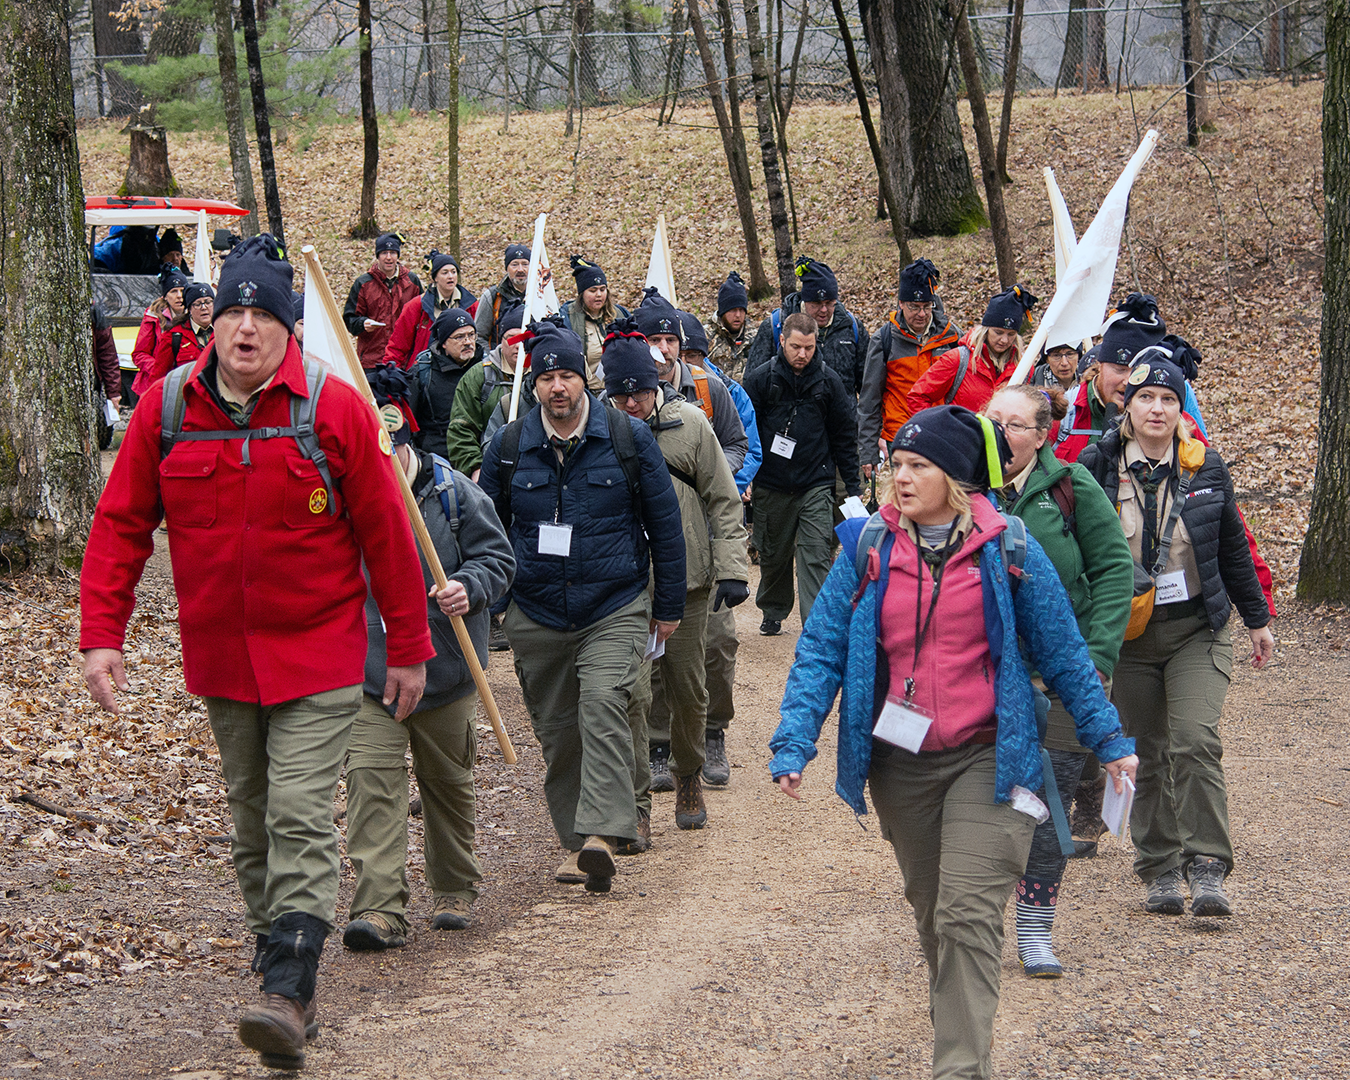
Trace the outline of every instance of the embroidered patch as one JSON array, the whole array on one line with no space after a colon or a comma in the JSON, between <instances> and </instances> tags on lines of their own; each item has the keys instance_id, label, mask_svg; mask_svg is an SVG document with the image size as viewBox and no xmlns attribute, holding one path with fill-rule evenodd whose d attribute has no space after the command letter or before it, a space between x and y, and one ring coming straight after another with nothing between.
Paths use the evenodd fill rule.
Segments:
<instances>
[{"instance_id":1,"label":"embroidered patch","mask_svg":"<svg viewBox=\"0 0 1350 1080\"><path fill-rule=\"evenodd\" d=\"M1150 366L1145 364L1134 367L1129 376L1128 381L1130 385L1139 385L1143 384L1150 374Z\"/></svg>"},{"instance_id":2,"label":"embroidered patch","mask_svg":"<svg viewBox=\"0 0 1350 1080\"><path fill-rule=\"evenodd\" d=\"M316 488L311 494L309 498L309 508L312 514L320 514L326 509L328 502L327 491L323 488Z\"/></svg>"},{"instance_id":3,"label":"embroidered patch","mask_svg":"<svg viewBox=\"0 0 1350 1080\"><path fill-rule=\"evenodd\" d=\"M388 432L382 425L378 433L378 442L380 450L387 456L392 455L393 451L392 441Z\"/></svg>"}]
</instances>

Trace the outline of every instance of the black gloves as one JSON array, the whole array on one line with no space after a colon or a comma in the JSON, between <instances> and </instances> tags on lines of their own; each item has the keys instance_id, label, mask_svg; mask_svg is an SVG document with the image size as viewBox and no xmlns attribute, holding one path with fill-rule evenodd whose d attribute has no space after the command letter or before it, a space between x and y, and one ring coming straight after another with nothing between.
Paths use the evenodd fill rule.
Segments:
<instances>
[{"instance_id":1,"label":"black gloves","mask_svg":"<svg viewBox=\"0 0 1350 1080\"><path fill-rule=\"evenodd\" d=\"M733 608L749 598L749 588L746 582L734 580L722 580L718 583L712 610L715 612L721 609L724 602L728 608Z\"/></svg>"}]
</instances>

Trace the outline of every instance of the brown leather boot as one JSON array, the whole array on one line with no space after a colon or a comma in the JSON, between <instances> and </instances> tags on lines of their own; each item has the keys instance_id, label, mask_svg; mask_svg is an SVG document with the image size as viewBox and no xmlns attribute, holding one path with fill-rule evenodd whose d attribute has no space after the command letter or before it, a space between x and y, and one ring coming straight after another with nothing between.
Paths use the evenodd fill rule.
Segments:
<instances>
[{"instance_id":1,"label":"brown leather boot","mask_svg":"<svg viewBox=\"0 0 1350 1080\"><path fill-rule=\"evenodd\" d=\"M676 777L676 799L675 816L677 827L683 830L700 829L705 826L707 819L706 806L703 798L701 776L696 772L688 777Z\"/></svg>"},{"instance_id":2,"label":"brown leather boot","mask_svg":"<svg viewBox=\"0 0 1350 1080\"><path fill-rule=\"evenodd\" d=\"M298 1000L274 993L263 993L259 1003L245 1012L240 1019L238 1033L244 1045L259 1053L263 1065L273 1069L294 1070L303 1067L306 1038L306 1009Z\"/></svg>"},{"instance_id":3,"label":"brown leather boot","mask_svg":"<svg viewBox=\"0 0 1350 1080\"><path fill-rule=\"evenodd\" d=\"M588 875L583 887L590 892L609 892L612 878L616 872L614 860L616 845L612 837L593 835L588 837L578 856L578 867Z\"/></svg>"},{"instance_id":4,"label":"brown leather boot","mask_svg":"<svg viewBox=\"0 0 1350 1080\"><path fill-rule=\"evenodd\" d=\"M620 856L632 856L646 853L651 847L651 831L650 812L639 809L637 813L637 820L636 827L637 835L635 839L622 841L615 853Z\"/></svg>"}]
</instances>

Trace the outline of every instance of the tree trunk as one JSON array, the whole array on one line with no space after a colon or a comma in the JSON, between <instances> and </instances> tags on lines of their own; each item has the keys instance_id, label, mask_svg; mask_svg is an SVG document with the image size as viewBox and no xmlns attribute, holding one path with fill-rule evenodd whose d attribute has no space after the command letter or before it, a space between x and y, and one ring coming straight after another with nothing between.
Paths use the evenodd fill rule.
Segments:
<instances>
[{"instance_id":1,"label":"tree trunk","mask_svg":"<svg viewBox=\"0 0 1350 1080\"><path fill-rule=\"evenodd\" d=\"M1012 180L1007 170L1007 158L1010 135L1012 106L1016 90L1017 76L1020 62L1024 8L1024 0L1010 0L1012 15L1008 36L1004 76L1002 107L996 159L996 163L1001 184L1011 184Z\"/></svg>"},{"instance_id":2,"label":"tree trunk","mask_svg":"<svg viewBox=\"0 0 1350 1080\"><path fill-rule=\"evenodd\" d=\"M889 180L899 205L908 207L908 235L953 235L975 231L987 224L962 139L951 70L952 21L946 0L860 0L860 9L876 80L881 111L881 142L891 173Z\"/></svg>"},{"instance_id":3,"label":"tree trunk","mask_svg":"<svg viewBox=\"0 0 1350 1080\"><path fill-rule=\"evenodd\" d=\"M239 88L231 0L213 0L218 64L220 74L233 177L237 204L250 211L240 224L241 233L247 238L259 233L256 201L247 138L242 111L242 103Z\"/></svg>"},{"instance_id":4,"label":"tree trunk","mask_svg":"<svg viewBox=\"0 0 1350 1080\"><path fill-rule=\"evenodd\" d=\"M643 64L636 34L643 28L639 14L636 10L634 0L620 0L621 23L623 28L628 55L630 88L636 93L642 93Z\"/></svg>"},{"instance_id":5,"label":"tree trunk","mask_svg":"<svg viewBox=\"0 0 1350 1080\"><path fill-rule=\"evenodd\" d=\"M49 569L77 567L102 481L95 430L88 254L83 233L83 201L76 136L70 50L71 31L66 0L0 0L0 204L7 214L0 245L0 382L11 390L0 395L0 534L10 534L0 570L15 566L15 553Z\"/></svg>"},{"instance_id":6,"label":"tree trunk","mask_svg":"<svg viewBox=\"0 0 1350 1080\"><path fill-rule=\"evenodd\" d=\"M750 280L747 290L752 299L762 300L771 295L772 290L765 274L750 189L748 182L748 169L742 171L736 164L736 145L719 77L704 21L698 7L699 0L687 0L690 25L693 30L707 84L709 97L714 111L722 140L745 242Z\"/></svg>"},{"instance_id":7,"label":"tree trunk","mask_svg":"<svg viewBox=\"0 0 1350 1080\"><path fill-rule=\"evenodd\" d=\"M239 0L255 125L270 232L284 249L284 230L262 66L254 0Z\"/></svg>"},{"instance_id":8,"label":"tree trunk","mask_svg":"<svg viewBox=\"0 0 1350 1080\"><path fill-rule=\"evenodd\" d=\"M358 0L359 72L364 151L360 208L349 234L356 239L372 239L380 233L375 211L375 198L379 161L379 130L373 84L373 70L371 0Z\"/></svg>"},{"instance_id":9,"label":"tree trunk","mask_svg":"<svg viewBox=\"0 0 1350 1080\"><path fill-rule=\"evenodd\" d=\"M422 0L422 62L426 69L427 89L426 99L428 112L436 108L437 99L437 85L431 40L432 36L432 11L431 0Z\"/></svg>"},{"instance_id":10,"label":"tree trunk","mask_svg":"<svg viewBox=\"0 0 1350 1080\"><path fill-rule=\"evenodd\" d=\"M1070 0L1068 20L1063 53L1056 83L1056 90L1060 87L1078 86L1084 91L1103 88L1109 84L1105 52L1105 12L1084 12L1085 8L1102 6L1095 0Z\"/></svg>"},{"instance_id":11,"label":"tree trunk","mask_svg":"<svg viewBox=\"0 0 1350 1080\"><path fill-rule=\"evenodd\" d=\"M889 218L902 267L913 260L906 237L907 214L902 213L891 186L889 174L871 114L869 102L844 8L841 0L833 0L833 8L845 51L846 59L853 83L862 122L878 176L878 218Z\"/></svg>"},{"instance_id":12,"label":"tree trunk","mask_svg":"<svg viewBox=\"0 0 1350 1080\"><path fill-rule=\"evenodd\" d=\"M93 41L96 57L142 55L143 48L138 18L122 18L123 0L92 0ZM101 115L115 117L132 115L139 109L144 100L138 88L120 72L105 69L101 61L97 61L98 71Z\"/></svg>"},{"instance_id":13,"label":"tree trunk","mask_svg":"<svg viewBox=\"0 0 1350 1080\"><path fill-rule=\"evenodd\" d=\"M579 90L579 101L582 107L595 105L599 100L598 75L594 54L592 34L594 26L594 0L575 0L574 23L577 45L577 78Z\"/></svg>"},{"instance_id":14,"label":"tree trunk","mask_svg":"<svg viewBox=\"0 0 1350 1080\"><path fill-rule=\"evenodd\" d=\"M726 68L726 91L731 123L732 137L736 152L734 164L740 171L746 191L753 190L753 182L748 163L748 157L740 111L740 92L738 83L734 34L735 28L729 0L716 0L723 45L724 61Z\"/></svg>"},{"instance_id":15,"label":"tree trunk","mask_svg":"<svg viewBox=\"0 0 1350 1080\"><path fill-rule=\"evenodd\" d=\"M1338 271L1350 260L1350 4L1345 0L1327 0L1325 25L1326 69L1323 110L1324 228L1327 273L1323 274L1323 301L1321 335L1321 392L1318 427L1318 457L1307 531L1301 555L1297 591L1300 600L1350 602L1350 275Z\"/></svg>"},{"instance_id":16,"label":"tree trunk","mask_svg":"<svg viewBox=\"0 0 1350 1080\"><path fill-rule=\"evenodd\" d=\"M1203 11L1199 0L1186 0L1184 6L1190 12L1188 17L1191 59L1194 65L1195 75L1191 88L1194 96L1196 119L1197 126L1203 130L1211 121L1205 73L1206 50Z\"/></svg>"},{"instance_id":17,"label":"tree trunk","mask_svg":"<svg viewBox=\"0 0 1350 1080\"><path fill-rule=\"evenodd\" d=\"M457 9L457 0L447 0L447 24L449 43L449 59L447 75L448 171L447 207L448 249L456 258L460 258L460 209L458 160L459 142L459 74L460 52L460 20Z\"/></svg>"},{"instance_id":18,"label":"tree trunk","mask_svg":"<svg viewBox=\"0 0 1350 1080\"><path fill-rule=\"evenodd\" d=\"M146 46L147 61L152 63L163 57L183 58L197 54L200 49L205 22L194 5L180 4L167 4L162 11L159 23L152 32Z\"/></svg>"},{"instance_id":19,"label":"tree trunk","mask_svg":"<svg viewBox=\"0 0 1350 1080\"><path fill-rule=\"evenodd\" d=\"M758 4L758 0L742 0L750 56L757 125L766 189L774 235L781 294L784 298L796 290L792 238L780 170L775 128L770 109L770 88Z\"/></svg>"},{"instance_id":20,"label":"tree trunk","mask_svg":"<svg viewBox=\"0 0 1350 1080\"><path fill-rule=\"evenodd\" d=\"M1016 282L1015 258L1012 246L1002 192L1003 188L977 56L963 0L951 0L956 22L956 38L972 116L992 230L999 276L1002 287L1006 289Z\"/></svg>"},{"instance_id":21,"label":"tree trunk","mask_svg":"<svg viewBox=\"0 0 1350 1080\"><path fill-rule=\"evenodd\" d=\"M1196 147L1199 143L1199 125L1196 108L1195 84L1198 74L1198 69L1194 59L1193 28L1196 21L1192 8L1198 8L1197 0L1182 0L1182 18L1181 22L1183 83L1185 90L1187 145Z\"/></svg>"},{"instance_id":22,"label":"tree trunk","mask_svg":"<svg viewBox=\"0 0 1350 1080\"><path fill-rule=\"evenodd\" d=\"M130 150L128 168L118 195L172 196L178 194L179 188L172 174L168 159L167 136L165 129L150 122L134 121L124 129L130 135ZM149 107L145 107L144 112L149 113Z\"/></svg>"}]
</instances>

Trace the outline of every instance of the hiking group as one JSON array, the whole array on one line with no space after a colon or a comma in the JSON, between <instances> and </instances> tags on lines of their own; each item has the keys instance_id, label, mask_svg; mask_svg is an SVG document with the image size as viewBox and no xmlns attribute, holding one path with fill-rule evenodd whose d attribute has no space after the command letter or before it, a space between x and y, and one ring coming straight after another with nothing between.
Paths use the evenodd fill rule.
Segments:
<instances>
[{"instance_id":1,"label":"hiking group","mask_svg":"<svg viewBox=\"0 0 1350 1080\"><path fill-rule=\"evenodd\" d=\"M1236 604L1259 668L1272 656L1270 575L1239 512L1226 466L1205 435L1194 390L1200 355L1166 328L1152 298L1132 293L1109 317L1099 344L1051 341L1026 384L1011 384L1036 299L1020 284L993 296L976 327L963 334L942 306L937 267L921 259L900 271L898 305L872 335L842 301L835 273L819 260L797 260L798 289L754 327L740 275L727 275L708 326L649 287L630 311L616 304L600 264L572 256L576 295L555 315L522 326L529 248L507 245L502 280L474 296L454 256L431 251L427 289L401 261L403 238L384 233L344 312L378 409L301 350L292 268L269 235L244 240L225 258L214 295L166 278L167 326L158 311L136 406L96 513L81 578L81 651L90 694L108 710L128 686L122 651L136 586L162 520L170 546L188 691L203 698L220 755L234 827L230 842L263 995L239 1020L239 1038L273 1068L299 1068L317 1027L317 967L337 915L340 858L331 800L346 773L346 846L356 883L341 941L356 952L403 947L409 934L407 755L421 796L431 929L468 928L483 876L474 851L477 692L456 629L461 618L479 662L508 649L544 760L543 793L564 854L554 879L609 893L619 859L651 849L653 794L671 790L678 830L708 825L704 786L730 783L725 734L735 715L736 619L757 561L760 634L778 637L795 604L802 621L768 773L794 799L825 720L839 700L837 791L857 814L872 800L902 872L929 972L936 1076L987 1077L1006 901L1015 891L1018 956L1030 976L1061 975L1050 934L1068 857L1095 852L1104 795L1137 784L1130 823L1148 912L1226 916L1232 860L1218 723L1234 655L1228 620ZM415 544L395 470L402 470L449 581L440 588Z\"/></svg>"}]
</instances>

